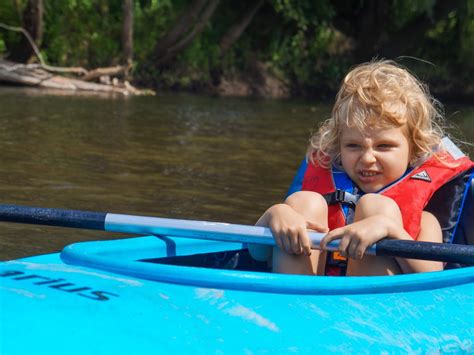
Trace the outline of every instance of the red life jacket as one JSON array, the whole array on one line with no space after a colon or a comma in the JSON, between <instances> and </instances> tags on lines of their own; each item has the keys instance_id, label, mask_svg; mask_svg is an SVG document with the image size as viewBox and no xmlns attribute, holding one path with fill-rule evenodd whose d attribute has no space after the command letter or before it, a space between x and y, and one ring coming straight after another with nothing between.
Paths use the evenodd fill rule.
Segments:
<instances>
[{"instance_id":1,"label":"red life jacket","mask_svg":"<svg viewBox=\"0 0 474 355\"><path fill-rule=\"evenodd\" d=\"M400 208L403 220L405 230L416 240L420 231L421 216L424 209L435 192L442 186L456 177L472 169L474 165L474 163L464 156L458 159L454 159L449 153L445 152L436 157L434 156L425 161L422 165L412 170L406 174L399 180L380 191L379 193L394 200ZM327 195L336 192L337 187L335 183L334 173L333 169L328 169L308 162L302 181L301 190L313 191L323 195ZM346 217L341 203L337 203L328 205L328 225L331 230L346 224Z\"/></svg>"}]
</instances>

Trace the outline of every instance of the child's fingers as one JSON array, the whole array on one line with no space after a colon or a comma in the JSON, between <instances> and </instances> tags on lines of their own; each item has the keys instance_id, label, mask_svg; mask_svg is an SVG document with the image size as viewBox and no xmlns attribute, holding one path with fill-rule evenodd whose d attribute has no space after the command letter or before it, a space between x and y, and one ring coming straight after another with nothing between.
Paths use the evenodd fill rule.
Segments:
<instances>
[{"instance_id":1,"label":"child's fingers","mask_svg":"<svg viewBox=\"0 0 474 355\"><path fill-rule=\"evenodd\" d=\"M306 228L302 227L300 228L292 228L285 231L278 231L280 232L273 231L273 234L276 246L281 250L289 254L300 254L311 255L311 244L307 232Z\"/></svg>"},{"instance_id":2,"label":"child's fingers","mask_svg":"<svg viewBox=\"0 0 474 355\"><path fill-rule=\"evenodd\" d=\"M281 250L285 251L287 253L292 253L292 249L289 238L284 234L282 233L280 238L282 245L282 246Z\"/></svg>"},{"instance_id":3,"label":"child's fingers","mask_svg":"<svg viewBox=\"0 0 474 355\"><path fill-rule=\"evenodd\" d=\"M270 228L272 232L276 245L281 251L287 251L286 241L286 237L284 231L283 233L282 227L278 224L274 223L270 223Z\"/></svg>"},{"instance_id":4,"label":"child's fingers","mask_svg":"<svg viewBox=\"0 0 474 355\"><path fill-rule=\"evenodd\" d=\"M353 238L350 242L347 248L347 256L354 259L357 259L357 251L360 244L358 240Z\"/></svg>"},{"instance_id":5,"label":"child's fingers","mask_svg":"<svg viewBox=\"0 0 474 355\"><path fill-rule=\"evenodd\" d=\"M279 249L283 251L284 249L285 251L281 236L277 234L273 233L273 236L276 244Z\"/></svg>"},{"instance_id":6,"label":"child's fingers","mask_svg":"<svg viewBox=\"0 0 474 355\"><path fill-rule=\"evenodd\" d=\"M300 244L302 249L302 251L306 256L310 256L312 252L311 249L311 243L306 231L305 231L300 240Z\"/></svg>"},{"instance_id":7,"label":"child's fingers","mask_svg":"<svg viewBox=\"0 0 474 355\"><path fill-rule=\"evenodd\" d=\"M357 247L355 251L355 259L359 259L359 260L363 258L365 254L365 252L369 246L368 244L361 242Z\"/></svg>"},{"instance_id":8,"label":"child's fingers","mask_svg":"<svg viewBox=\"0 0 474 355\"><path fill-rule=\"evenodd\" d=\"M334 240L342 238L343 234L340 229L341 228L338 228L331 231L321 240L320 245L321 249L326 249L328 244Z\"/></svg>"},{"instance_id":9,"label":"child's fingers","mask_svg":"<svg viewBox=\"0 0 474 355\"><path fill-rule=\"evenodd\" d=\"M307 229L309 229L313 230L317 232L328 232L329 230L326 226L320 223L315 222L311 221L307 221Z\"/></svg>"},{"instance_id":10,"label":"child's fingers","mask_svg":"<svg viewBox=\"0 0 474 355\"><path fill-rule=\"evenodd\" d=\"M293 230L288 237L290 244L291 252L295 254L301 254L302 252L302 248L299 241L300 240L299 235L302 232L298 230Z\"/></svg>"},{"instance_id":11,"label":"child's fingers","mask_svg":"<svg viewBox=\"0 0 474 355\"><path fill-rule=\"evenodd\" d=\"M341 255L345 257L347 257L349 256L348 251L351 241L350 237L346 235L344 235L340 240L338 249Z\"/></svg>"}]
</instances>

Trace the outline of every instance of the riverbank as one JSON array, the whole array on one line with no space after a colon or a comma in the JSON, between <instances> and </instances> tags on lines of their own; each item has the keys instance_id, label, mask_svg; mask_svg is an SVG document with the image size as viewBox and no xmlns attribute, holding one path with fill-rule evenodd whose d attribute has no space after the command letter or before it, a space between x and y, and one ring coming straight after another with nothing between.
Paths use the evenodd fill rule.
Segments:
<instances>
[{"instance_id":1,"label":"riverbank","mask_svg":"<svg viewBox=\"0 0 474 355\"><path fill-rule=\"evenodd\" d=\"M339 68L340 76L329 76L320 80L309 80L303 83L292 80L275 70L269 65L256 60L243 71L234 71L230 73L205 73L196 69L178 68L166 72L161 75L151 76L146 71L138 70L135 75L134 83L137 87L148 88L158 92L164 91L171 92L183 92L223 97L240 97L281 99L300 98L322 100L332 100L336 94L345 71ZM474 83L468 82L461 76L455 77L423 70L411 69L424 82L428 85L432 95L442 102L447 101L462 102L468 104L474 102Z\"/></svg>"}]
</instances>

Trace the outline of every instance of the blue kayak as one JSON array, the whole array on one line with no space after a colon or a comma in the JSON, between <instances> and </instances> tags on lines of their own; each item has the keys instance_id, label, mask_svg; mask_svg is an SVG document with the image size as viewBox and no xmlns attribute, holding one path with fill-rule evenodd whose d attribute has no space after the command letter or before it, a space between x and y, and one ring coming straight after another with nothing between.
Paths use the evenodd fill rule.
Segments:
<instances>
[{"instance_id":1,"label":"blue kayak","mask_svg":"<svg viewBox=\"0 0 474 355\"><path fill-rule=\"evenodd\" d=\"M445 353L474 353L474 266L430 273L372 277L341 277L285 275L239 268L238 259L244 259L246 251L244 244L206 240L149 236L110 241L76 243L67 247L61 253L32 257L0 263L0 354L155 354L186 353L192 354L265 353Z\"/></svg>"}]
</instances>

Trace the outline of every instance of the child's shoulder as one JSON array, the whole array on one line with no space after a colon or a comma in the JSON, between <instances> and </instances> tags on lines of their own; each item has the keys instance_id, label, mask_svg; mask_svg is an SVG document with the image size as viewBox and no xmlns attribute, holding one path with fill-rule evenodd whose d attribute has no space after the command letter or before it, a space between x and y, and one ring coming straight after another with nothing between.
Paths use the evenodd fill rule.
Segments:
<instances>
[{"instance_id":1,"label":"child's shoulder","mask_svg":"<svg viewBox=\"0 0 474 355\"><path fill-rule=\"evenodd\" d=\"M460 165L468 166L473 164L469 157L467 157L459 147L448 137L442 138L440 143L430 154L426 154L420 157L412 166L415 168L428 165L429 166L453 167Z\"/></svg>"},{"instance_id":2,"label":"child's shoulder","mask_svg":"<svg viewBox=\"0 0 474 355\"><path fill-rule=\"evenodd\" d=\"M457 160L466 157L466 156L462 151L450 138L446 136L441 139L441 142L439 147L438 150L441 154L448 155L452 159Z\"/></svg>"}]
</instances>

